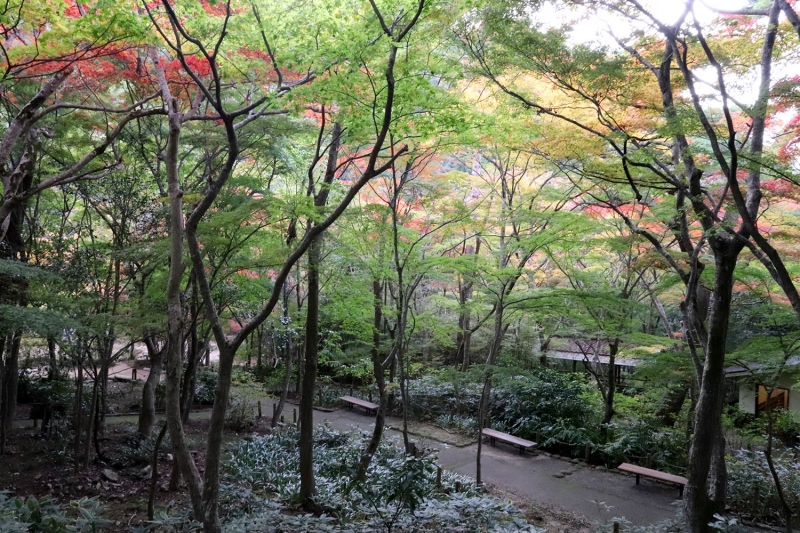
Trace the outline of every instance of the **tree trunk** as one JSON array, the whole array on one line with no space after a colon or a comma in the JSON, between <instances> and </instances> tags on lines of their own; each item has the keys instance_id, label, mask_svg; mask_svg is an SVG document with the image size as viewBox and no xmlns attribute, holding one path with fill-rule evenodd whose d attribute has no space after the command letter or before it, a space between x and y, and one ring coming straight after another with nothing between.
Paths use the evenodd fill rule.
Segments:
<instances>
[{"instance_id":1,"label":"tree trunk","mask_svg":"<svg viewBox=\"0 0 800 533\"><path fill-rule=\"evenodd\" d=\"M80 463L80 437L82 429L82 412L84 376L83 362L82 357L78 362L77 366L76 385L75 403L74 405L75 411L74 415L73 428L74 437L73 446L74 464L76 473L79 469Z\"/></svg>"},{"instance_id":2,"label":"tree trunk","mask_svg":"<svg viewBox=\"0 0 800 533\"><path fill-rule=\"evenodd\" d=\"M660 419L663 425L671 427L674 426L677 416L680 412L686 399L689 387L685 384L682 384L678 387L669 389L663 404L656 413L655 416Z\"/></svg>"},{"instance_id":3,"label":"tree trunk","mask_svg":"<svg viewBox=\"0 0 800 533\"><path fill-rule=\"evenodd\" d=\"M48 351L49 361L48 376L48 380L54 380L58 378L58 367L56 345L55 339L52 335L47 337Z\"/></svg>"},{"instance_id":4,"label":"tree trunk","mask_svg":"<svg viewBox=\"0 0 800 533\"><path fill-rule=\"evenodd\" d=\"M767 395L767 436L768 442L764 453L781 505L781 509L785 523L784 530L787 533L792 533L793 529L793 514L791 506L787 500L786 494L778 472L774 464L773 451L774 413L771 401L774 390L774 387L769 387Z\"/></svg>"},{"instance_id":5,"label":"tree trunk","mask_svg":"<svg viewBox=\"0 0 800 533\"><path fill-rule=\"evenodd\" d=\"M293 351L291 348L293 344L290 339L288 346L284 350L285 367L284 369L285 373L283 379L278 403L276 409L274 410L271 422L271 427L275 428L277 425L287 400L288 396L289 386L291 382L292 364L292 360L294 356Z\"/></svg>"},{"instance_id":6,"label":"tree trunk","mask_svg":"<svg viewBox=\"0 0 800 533\"><path fill-rule=\"evenodd\" d=\"M165 361L166 379L166 420L175 459L186 482L195 519L205 524L205 515L203 503L203 482L189 450L182 423L181 408L182 347L184 338L184 311L181 299L181 283L184 270L183 255L184 223L182 197L178 172L178 148L180 140L182 116L178 110L178 105L170 92L163 69L157 68L159 86L162 92L162 97L169 112L169 133L164 159L169 195L169 233L170 237L169 260L169 270L166 295L167 305L167 348ZM158 59L153 51L153 62L158 65ZM207 533L215 531L211 529Z\"/></svg>"},{"instance_id":7,"label":"tree trunk","mask_svg":"<svg viewBox=\"0 0 800 533\"><path fill-rule=\"evenodd\" d=\"M222 343L219 348L220 354L218 377L206 448L206 468L203 480L203 519L205 533L217 533L221 530L219 521L218 506L220 481L219 476L221 460L221 453L225 416L230 395L232 369L235 356L235 352L229 344Z\"/></svg>"},{"instance_id":8,"label":"tree trunk","mask_svg":"<svg viewBox=\"0 0 800 533\"><path fill-rule=\"evenodd\" d=\"M148 353L150 360L150 371L148 377L143 386L138 425L138 430L139 434L146 437L150 435L154 426L156 413L156 390L161 378L164 354L166 346L156 350L154 345L148 344Z\"/></svg>"},{"instance_id":9,"label":"tree trunk","mask_svg":"<svg viewBox=\"0 0 800 533\"><path fill-rule=\"evenodd\" d=\"M619 349L619 338L613 341L608 343L609 349L609 359L606 378L606 389L604 397L604 412L601 426L605 429L612 419L615 413L614 405L616 386L616 363L615 359Z\"/></svg>"},{"instance_id":10,"label":"tree trunk","mask_svg":"<svg viewBox=\"0 0 800 533\"><path fill-rule=\"evenodd\" d=\"M7 393L5 374L5 354L7 343L7 336L0 336L0 455L5 455L6 431L6 426L3 414L5 408Z\"/></svg>"},{"instance_id":11,"label":"tree trunk","mask_svg":"<svg viewBox=\"0 0 800 533\"><path fill-rule=\"evenodd\" d=\"M19 356L22 333L18 331L6 338L6 345L4 369L3 374L4 374L2 412L2 422L4 429L6 435L11 432L16 412L18 391L19 375Z\"/></svg>"},{"instance_id":12,"label":"tree trunk","mask_svg":"<svg viewBox=\"0 0 800 533\"><path fill-rule=\"evenodd\" d=\"M282 384L278 403L276 408L273 412L271 423L271 427L277 427L279 420L288 398L289 386L291 382L292 360L295 356L295 352L294 342L291 335L287 330L286 341L281 350L283 354L285 366L285 372ZM283 316L287 326L289 322L289 305L288 298L290 293L288 279L284 284L282 289L283 307ZM300 386L295 389L300 392ZM300 375L298 371L298 380Z\"/></svg>"},{"instance_id":13,"label":"tree trunk","mask_svg":"<svg viewBox=\"0 0 800 533\"><path fill-rule=\"evenodd\" d=\"M317 371L318 356L319 290L320 239L316 238L308 250L308 264L307 283L308 287L306 328L305 337L305 366L303 375L299 414L300 426L299 444L300 490L299 494L301 505L308 510L313 510L315 506L313 499L316 494L315 482L313 468L313 409L314 393Z\"/></svg>"},{"instance_id":14,"label":"tree trunk","mask_svg":"<svg viewBox=\"0 0 800 533\"><path fill-rule=\"evenodd\" d=\"M380 351L380 329L383 319L382 314L381 293L382 285L379 279L373 279L373 333L371 355L373 366L373 372L379 396L374 429L370 440L360 459L355 479L360 482L365 481L369 465L381 441L385 425L385 414L387 404L384 369Z\"/></svg>"},{"instance_id":15,"label":"tree trunk","mask_svg":"<svg viewBox=\"0 0 800 533\"><path fill-rule=\"evenodd\" d=\"M477 420L477 439L478 437L476 460L476 483L480 486L482 483L481 460L483 438L482 437L482 429L487 426L487 417L492 385L492 366L494 365L502 344L502 339L505 331L503 327L504 311L503 302L499 302L495 312L493 332L493 340L486 361L486 370L484 374L484 382L479 404L479 408Z\"/></svg>"},{"instance_id":16,"label":"tree trunk","mask_svg":"<svg viewBox=\"0 0 800 533\"><path fill-rule=\"evenodd\" d=\"M713 295L711 299L707 343L701 383L695 412L694 433L689 455L687 474L688 480L685 497L689 530L693 533L706 533L713 518L714 510L709 497L709 473L720 427L724 393L724 363L735 267L740 245L736 243L727 244L718 242L711 247L715 248L715 274Z\"/></svg>"}]
</instances>

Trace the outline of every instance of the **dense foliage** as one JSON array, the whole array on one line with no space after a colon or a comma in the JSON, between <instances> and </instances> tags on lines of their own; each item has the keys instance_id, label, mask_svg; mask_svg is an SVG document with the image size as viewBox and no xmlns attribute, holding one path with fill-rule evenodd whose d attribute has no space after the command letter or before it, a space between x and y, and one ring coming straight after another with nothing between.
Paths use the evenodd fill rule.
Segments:
<instances>
[{"instance_id":1,"label":"dense foliage","mask_svg":"<svg viewBox=\"0 0 800 533\"><path fill-rule=\"evenodd\" d=\"M290 426L267 436L253 438L234 448L228 468L229 481L252 492L255 496L241 498L234 488L227 511L232 518L226 524L226 531L280 531L297 528L313 532L336 531L360 532L377 531L436 531L445 532L472 531L536 531L523 520L509 502L482 495L469 479L446 471L438 475L434 456L413 457L407 455L392 442L382 443L363 483L354 481L352 475L358 462L366 436L339 432L321 425L314 433L315 452L314 465L318 488L317 501L328 515L312 520L307 516L288 516L281 513L283 507L298 502L299 492L297 438L296 429ZM277 499L277 503L257 500L266 497Z\"/></svg>"}]
</instances>

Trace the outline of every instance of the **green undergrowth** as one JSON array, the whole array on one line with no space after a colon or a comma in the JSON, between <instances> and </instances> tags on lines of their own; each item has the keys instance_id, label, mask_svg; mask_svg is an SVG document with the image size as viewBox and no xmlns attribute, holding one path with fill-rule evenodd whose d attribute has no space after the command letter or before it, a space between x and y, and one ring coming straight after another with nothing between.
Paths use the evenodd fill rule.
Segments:
<instances>
[{"instance_id":1,"label":"green undergrowth","mask_svg":"<svg viewBox=\"0 0 800 533\"><path fill-rule=\"evenodd\" d=\"M37 498L32 496L28 497L11 497L7 493L0 491L0 532L5 533L93 533L110 523L101 517L102 507L97 500L90 498L84 498L70 502L68 505L60 505L48 497Z\"/></svg>"},{"instance_id":2,"label":"green undergrowth","mask_svg":"<svg viewBox=\"0 0 800 533\"><path fill-rule=\"evenodd\" d=\"M267 532L290 531L319 532L412 532L436 531L440 533L538 531L521 518L519 511L509 501L487 496L475 487L473 480L445 471L438 472L434 456L409 457L392 441L381 445L372 462L364 482L353 482L354 474L368 435L344 433L322 426L315 431L314 466L317 491L316 504L327 512L320 517L298 512L299 490L299 455L296 428L288 427L270 435L254 438L240 444L232 451L224 494L225 532Z\"/></svg>"}]
</instances>

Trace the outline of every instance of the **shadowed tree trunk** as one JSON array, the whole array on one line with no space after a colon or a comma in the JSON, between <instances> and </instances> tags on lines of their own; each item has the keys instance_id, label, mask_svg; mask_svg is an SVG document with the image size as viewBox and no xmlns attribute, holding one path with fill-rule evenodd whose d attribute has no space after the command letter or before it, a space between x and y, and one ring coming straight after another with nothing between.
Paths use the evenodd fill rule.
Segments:
<instances>
[{"instance_id":1,"label":"shadowed tree trunk","mask_svg":"<svg viewBox=\"0 0 800 533\"><path fill-rule=\"evenodd\" d=\"M371 352L373 367L373 373L379 396L374 429L370 440L361 456L354 480L361 482L365 481L367 471L382 438L385 426L385 415L387 404L384 364L380 352L380 329L383 321L382 306L382 282L376 278L372 281L373 297L373 332Z\"/></svg>"},{"instance_id":2,"label":"shadowed tree trunk","mask_svg":"<svg viewBox=\"0 0 800 533\"><path fill-rule=\"evenodd\" d=\"M313 406L317 373L319 349L319 293L320 289L319 274L321 256L322 234L313 239L307 253L307 312L305 336L305 357L299 413L300 426L299 445L300 489L299 497L302 505L309 510L316 510L317 506L313 500L316 493L316 489L313 468ZM309 183L308 194L314 196L314 204L319 210L327 204L330 187L336 175L342 127L336 122L331 131L332 138L328 154L328 161L319 191L314 194L313 165L309 170Z\"/></svg>"},{"instance_id":3,"label":"shadowed tree trunk","mask_svg":"<svg viewBox=\"0 0 800 533\"><path fill-rule=\"evenodd\" d=\"M143 386L138 425L138 430L139 434L146 437L150 435L154 426L156 411L156 389L161 379L163 360L166 349L166 343L159 348L156 347L155 340L151 337L147 337L144 341L148 351L148 355L150 362L150 369L149 374Z\"/></svg>"}]
</instances>

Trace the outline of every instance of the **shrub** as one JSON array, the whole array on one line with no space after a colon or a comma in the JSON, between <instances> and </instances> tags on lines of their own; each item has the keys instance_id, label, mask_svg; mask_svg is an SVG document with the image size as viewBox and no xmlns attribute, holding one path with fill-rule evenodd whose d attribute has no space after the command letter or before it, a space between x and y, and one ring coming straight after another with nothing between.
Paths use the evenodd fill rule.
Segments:
<instances>
[{"instance_id":1,"label":"shrub","mask_svg":"<svg viewBox=\"0 0 800 533\"><path fill-rule=\"evenodd\" d=\"M491 426L495 428L535 441L539 433L543 439L542 445L563 454L582 453L583 447L587 442L596 442L598 436L590 428L598 427L599 421L590 403L585 400L585 383L573 375L556 372L548 369L538 369L532 373L516 375L499 382L495 389L490 405Z\"/></svg>"},{"instance_id":2,"label":"shrub","mask_svg":"<svg viewBox=\"0 0 800 533\"><path fill-rule=\"evenodd\" d=\"M239 433L247 431L254 426L255 418L254 412L255 406L254 402L232 396L229 403L225 418L225 427L235 432Z\"/></svg>"},{"instance_id":3,"label":"shrub","mask_svg":"<svg viewBox=\"0 0 800 533\"><path fill-rule=\"evenodd\" d=\"M609 465L616 465L623 462L632 462L681 475L685 472L687 437L684 431L678 429L661 426L641 420L633 420L623 423L619 422L608 425L608 441L598 446L597 450Z\"/></svg>"},{"instance_id":4,"label":"shrub","mask_svg":"<svg viewBox=\"0 0 800 533\"><path fill-rule=\"evenodd\" d=\"M149 436L144 437L131 427L123 438L123 444L118 450L122 460L127 465L146 465L151 463L157 437L161 429L160 427L154 427ZM165 433L160 448L160 453L165 454L171 449L169 433Z\"/></svg>"},{"instance_id":5,"label":"shrub","mask_svg":"<svg viewBox=\"0 0 800 533\"><path fill-rule=\"evenodd\" d=\"M215 393L218 377L217 372L206 368L198 369L195 390L195 401L202 404L207 405L213 404L215 397Z\"/></svg>"},{"instance_id":6,"label":"shrub","mask_svg":"<svg viewBox=\"0 0 800 533\"><path fill-rule=\"evenodd\" d=\"M37 376L31 376L23 373L20 377L18 385L18 399L20 403L43 403L58 407L62 407L71 406L74 402L75 388L75 384L74 380L62 379L57 379L51 380Z\"/></svg>"},{"instance_id":7,"label":"shrub","mask_svg":"<svg viewBox=\"0 0 800 533\"><path fill-rule=\"evenodd\" d=\"M780 501L764 453L739 450L728 460L728 504L743 515L757 521L773 521L782 522ZM800 463L787 452L773 455L775 467L783 487L783 491L794 514L800 513Z\"/></svg>"}]
</instances>

